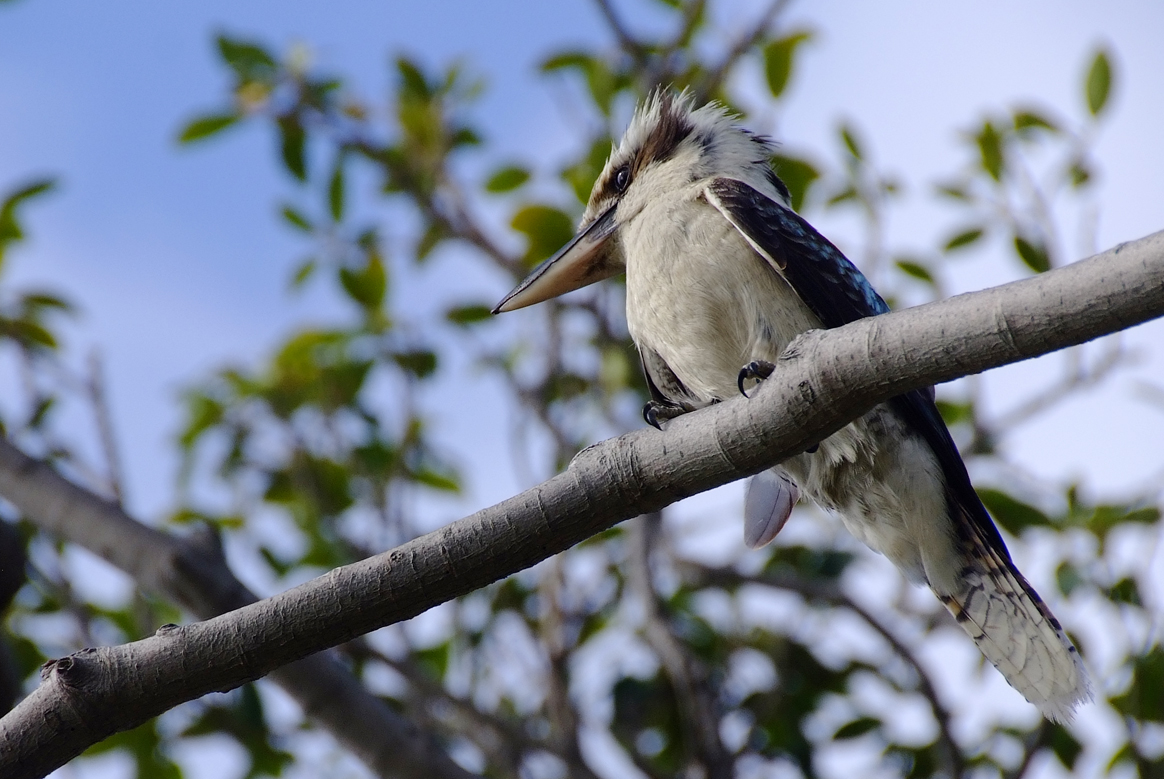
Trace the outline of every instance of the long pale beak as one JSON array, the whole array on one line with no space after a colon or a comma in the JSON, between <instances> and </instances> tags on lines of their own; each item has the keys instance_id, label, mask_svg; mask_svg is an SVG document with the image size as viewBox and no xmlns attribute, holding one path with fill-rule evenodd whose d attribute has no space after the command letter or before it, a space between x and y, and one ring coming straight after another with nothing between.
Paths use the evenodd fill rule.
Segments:
<instances>
[{"instance_id":1,"label":"long pale beak","mask_svg":"<svg viewBox=\"0 0 1164 779\"><path fill-rule=\"evenodd\" d=\"M617 227L614 217L616 205L612 205L597 219L553 256L538 266L492 310L494 314L515 310L547 300L621 273L626 269L612 250L611 239Z\"/></svg>"}]
</instances>

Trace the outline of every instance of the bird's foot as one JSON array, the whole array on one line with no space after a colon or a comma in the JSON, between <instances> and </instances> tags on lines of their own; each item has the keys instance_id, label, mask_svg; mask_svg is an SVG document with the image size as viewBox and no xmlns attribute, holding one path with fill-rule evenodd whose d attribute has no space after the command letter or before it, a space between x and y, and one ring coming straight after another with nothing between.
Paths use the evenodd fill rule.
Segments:
<instances>
[{"instance_id":1,"label":"bird's foot","mask_svg":"<svg viewBox=\"0 0 1164 779\"><path fill-rule=\"evenodd\" d=\"M775 369L775 365L771 362L760 360L755 360L742 367L738 375L737 385L741 394L748 398L747 390L745 390L745 382L750 379L755 379L757 383L761 382L771 376Z\"/></svg>"},{"instance_id":2,"label":"bird's foot","mask_svg":"<svg viewBox=\"0 0 1164 779\"><path fill-rule=\"evenodd\" d=\"M662 430L662 424L687 412L688 409L676 404L667 403L655 400L650 400L644 405L643 416L646 422L657 429Z\"/></svg>"}]
</instances>

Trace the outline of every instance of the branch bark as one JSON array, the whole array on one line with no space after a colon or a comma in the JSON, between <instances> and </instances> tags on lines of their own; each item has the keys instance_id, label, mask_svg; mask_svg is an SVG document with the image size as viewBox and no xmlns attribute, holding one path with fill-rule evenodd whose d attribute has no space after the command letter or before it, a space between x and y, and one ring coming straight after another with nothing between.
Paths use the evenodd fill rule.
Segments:
<instances>
[{"instance_id":1,"label":"branch bark","mask_svg":"<svg viewBox=\"0 0 1164 779\"><path fill-rule=\"evenodd\" d=\"M85 651L45 665L42 685L0 722L0 776L40 777L97 741L207 692L229 690L298 659L421 612L532 565L626 519L660 509L680 499L761 471L827 436L873 406L903 392L1051 352L1164 316L1164 231L1038 277L912 309L854 322L836 330L807 332L790 345L777 369L752 399L737 398L676 419L663 431L641 430L599 443L580 453L565 472L528 491L378 556L335 570L291 590L202 623L163 627L155 636L127 645Z\"/></svg>"},{"instance_id":2,"label":"branch bark","mask_svg":"<svg viewBox=\"0 0 1164 779\"><path fill-rule=\"evenodd\" d=\"M0 435L0 494L45 532L83 546L134 577L141 587L176 603L204 620L259 601L230 571L215 536L208 534L182 539L138 523L116 505L70 482L47 464L31 459ZM454 762L425 734L371 693L331 654L316 654L273 672L271 677L300 705L304 712L379 776L415 779L468 779L473 776ZM76 755L64 752L58 765ZM52 768L32 772L24 775L40 776ZM46 745L44 757L56 749ZM0 777L9 775L0 767Z\"/></svg>"}]
</instances>

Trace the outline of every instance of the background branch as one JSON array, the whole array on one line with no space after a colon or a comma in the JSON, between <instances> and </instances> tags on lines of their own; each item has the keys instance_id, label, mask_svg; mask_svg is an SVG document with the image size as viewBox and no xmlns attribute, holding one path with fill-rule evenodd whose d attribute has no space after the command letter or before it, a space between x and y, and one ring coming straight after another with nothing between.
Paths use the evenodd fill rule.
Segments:
<instances>
[{"instance_id":1,"label":"background branch","mask_svg":"<svg viewBox=\"0 0 1164 779\"><path fill-rule=\"evenodd\" d=\"M135 578L142 588L175 602L203 620L229 612L259 600L230 572L215 534L207 532L185 540L138 523L117 506L67 480L48 465L28 457L0 435L0 495L47 533L86 548ZM438 748L431 739L373 695L331 654L318 654L273 672L272 677L301 707L305 712L379 776L463 779L471 776ZM24 737L32 736L26 727Z\"/></svg>"}]
</instances>

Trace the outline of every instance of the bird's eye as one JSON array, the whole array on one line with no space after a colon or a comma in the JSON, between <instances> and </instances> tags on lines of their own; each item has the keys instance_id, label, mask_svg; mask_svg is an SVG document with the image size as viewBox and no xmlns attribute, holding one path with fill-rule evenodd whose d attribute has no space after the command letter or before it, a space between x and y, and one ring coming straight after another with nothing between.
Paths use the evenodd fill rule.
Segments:
<instances>
[{"instance_id":1,"label":"bird's eye","mask_svg":"<svg viewBox=\"0 0 1164 779\"><path fill-rule=\"evenodd\" d=\"M629 168L624 166L616 171L614 180L615 186L618 192L621 193L625 192L630 182L630 173Z\"/></svg>"}]
</instances>

